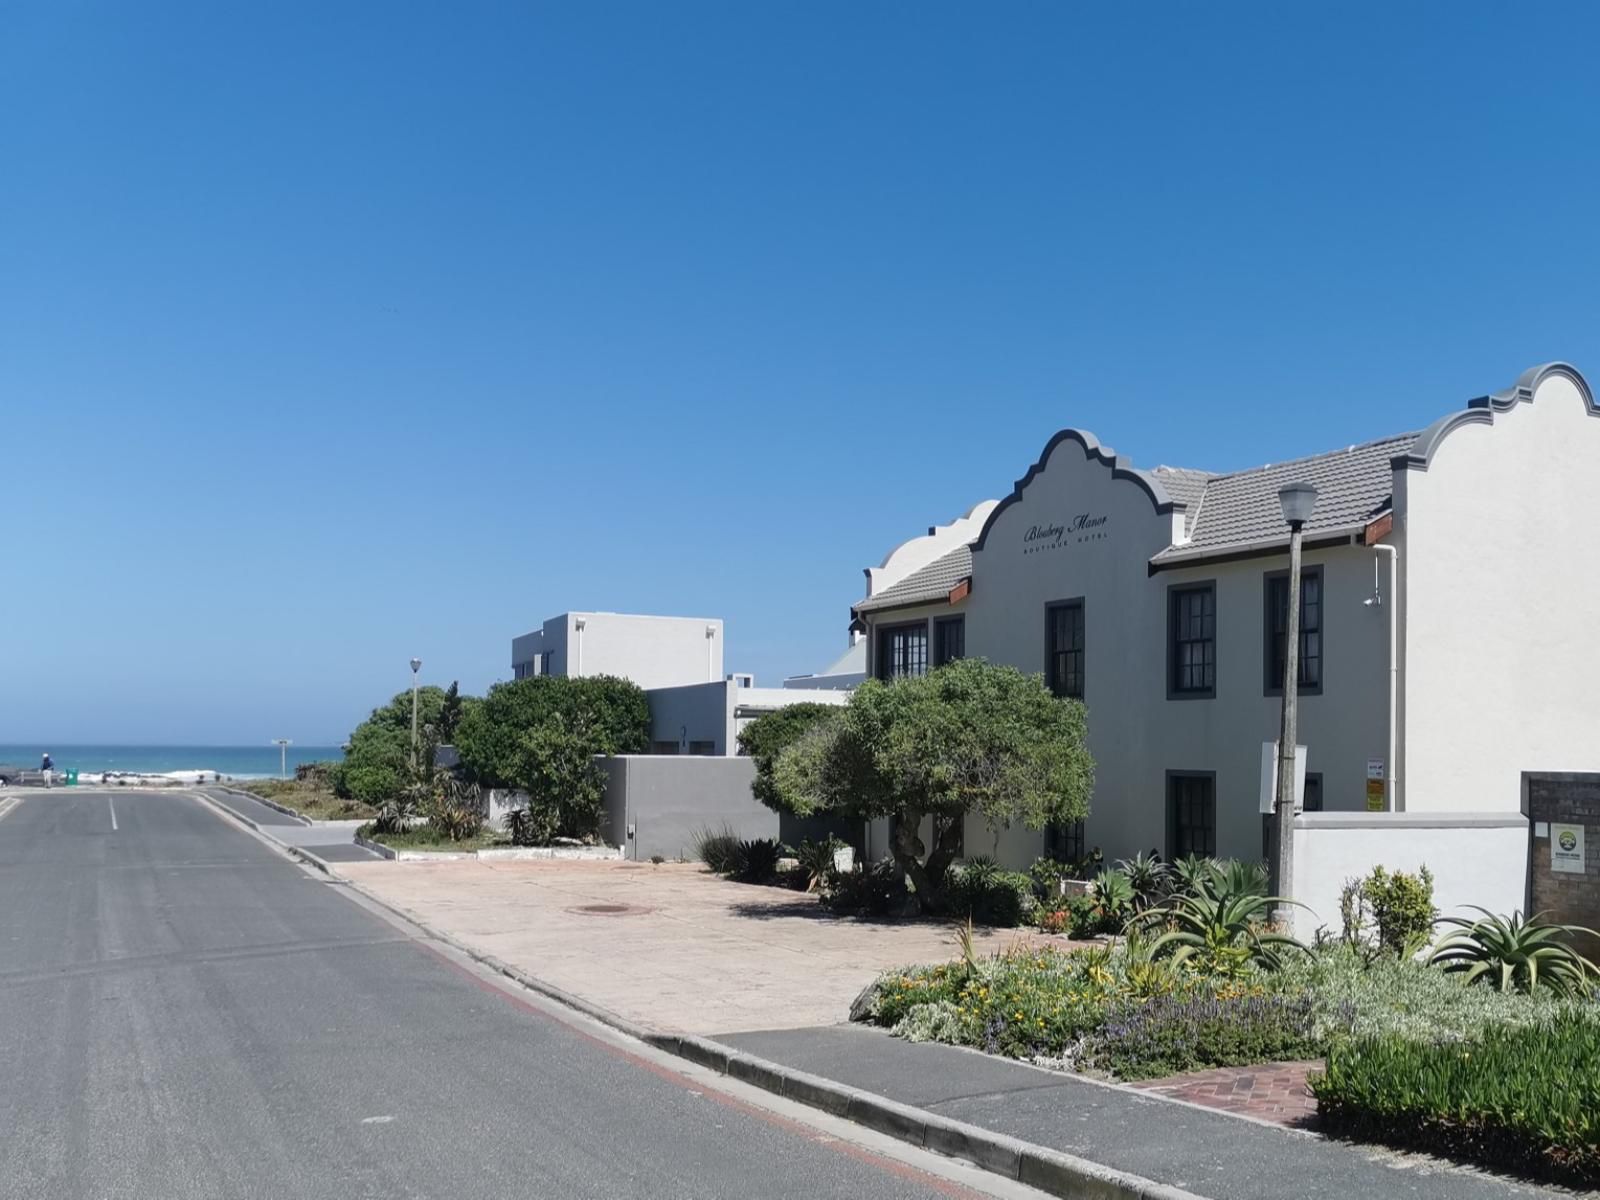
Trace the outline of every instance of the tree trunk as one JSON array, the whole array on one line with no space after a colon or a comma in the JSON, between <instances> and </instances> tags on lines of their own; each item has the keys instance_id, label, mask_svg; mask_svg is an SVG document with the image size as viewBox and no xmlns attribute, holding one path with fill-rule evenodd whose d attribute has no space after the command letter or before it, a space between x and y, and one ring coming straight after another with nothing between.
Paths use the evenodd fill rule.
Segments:
<instances>
[{"instance_id":1,"label":"tree trunk","mask_svg":"<svg viewBox=\"0 0 1600 1200\"><path fill-rule=\"evenodd\" d=\"M910 881L915 891L919 909L926 915L942 911L944 903L944 877L958 850L963 816L934 815L934 847L924 860L925 847L920 838L919 831L924 812L916 811L901 811L893 820L894 835L891 847L897 866Z\"/></svg>"}]
</instances>

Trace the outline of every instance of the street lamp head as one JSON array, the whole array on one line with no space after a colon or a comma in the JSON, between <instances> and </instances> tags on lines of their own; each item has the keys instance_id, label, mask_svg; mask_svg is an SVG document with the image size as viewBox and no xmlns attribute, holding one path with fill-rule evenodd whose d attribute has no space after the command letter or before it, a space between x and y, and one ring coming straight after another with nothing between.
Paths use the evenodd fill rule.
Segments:
<instances>
[{"instance_id":1,"label":"street lamp head","mask_svg":"<svg viewBox=\"0 0 1600 1200\"><path fill-rule=\"evenodd\" d=\"M421 659L414 657L410 661L410 667L414 674L419 671L421 664Z\"/></svg>"},{"instance_id":2,"label":"street lamp head","mask_svg":"<svg viewBox=\"0 0 1600 1200\"><path fill-rule=\"evenodd\" d=\"M1293 528L1297 528L1309 520L1313 512L1318 494L1315 486L1305 482L1295 482L1286 485L1280 489L1278 494L1284 520Z\"/></svg>"}]
</instances>

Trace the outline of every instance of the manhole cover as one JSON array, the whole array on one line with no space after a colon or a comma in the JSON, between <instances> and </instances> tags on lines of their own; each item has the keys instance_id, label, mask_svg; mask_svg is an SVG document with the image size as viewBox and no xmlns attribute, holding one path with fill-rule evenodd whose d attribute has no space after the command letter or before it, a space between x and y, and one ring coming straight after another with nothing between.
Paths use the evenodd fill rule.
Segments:
<instances>
[{"instance_id":1,"label":"manhole cover","mask_svg":"<svg viewBox=\"0 0 1600 1200\"><path fill-rule=\"evenodd\" d=\"M579 915L589 915L612 916L635 915L647 913L652 910L646 907L624 904L611 904L601 903L580 906L566 910Z\"/></svg>"}]
</instances>

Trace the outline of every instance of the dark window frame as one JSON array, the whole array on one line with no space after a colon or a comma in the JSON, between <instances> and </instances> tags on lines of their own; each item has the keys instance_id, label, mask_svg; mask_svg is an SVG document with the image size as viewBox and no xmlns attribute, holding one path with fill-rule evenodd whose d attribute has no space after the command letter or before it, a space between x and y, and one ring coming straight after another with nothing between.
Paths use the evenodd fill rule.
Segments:
<instances>
[{"instance_id":1,"label":"dark window frame","mask_svg":"<svg viewBox=\"0 0 1600 1200\"><path fill-rule=\"evenodd\" d=\"M1216 855L1217 830L1216 771L1196 770L1167 770L1165 775L1166 857L1170 862L1191 853L1209 857ZM1180 797L1175 786L1187 782L1202 782L1208 785L1209 795L1201 799L1209 803L1209 835L1199 847L1181 845L1180 831L1186 828L1207 828L1180 820L1179 804L1192 802L1195 797Z\"/></svg>"},{"instance_id":2,"label":"dark window frame","mask_svg":"<svg viewBox=\"0 0 1600 1200\"><path fill-rule=\"evenodd\" d=\"M966 657L964 632L965 618L962 614L955 616L936 618L933 622L931 653L931 666L935 668ZM946 634L953 630L959 644L956 653L946 655Z\"/></svg>"},{"instance_id":3,"label":"dark window frame","mask_svg":"<svg viewBox=\"0 0 1600 1200\"><path fill-rule=\"evenodd\" d=\"M913 678L926 674L930 667L932 644L930 622L926 619L882 625L875 629L875 645L874 677L885 682L892 682L895 678L909 677ZM923 649L921 671L899 675L890 674L885 664L893 659L885 653L886 646L895 635L920 630Z\"/></svg>"},{"instance_id":4,"label":"dark window frame","mask_svg":"<svg viewBox=\"0 0 1600 1200\"><path fill-rule=\"evenodd\" d=\"M1167 590L1167 634L1166 679L1168 700L1208 699L1216 697L1216 677L1219 664L1217 580L1213 579L1170 584ZM1211 648L1210 683L1203 687L1178 687L1180 648L1178 611L1181 597L1197 593L1207 593L1210 597L1210 639L1196 638L1181 639L1185 643L1209 640Z\"/></svg>"},{"instance_id":5,"label":"dark window frame","mask_svg":"<svg viewBox=\"0 0 1600 1200\"><path fill-rule=\"evenodd\" d=\"M1079 596L1047 603L1045 607L1045 674L1047 686L1055 696L1084 700L1086 693L1087 640L1086 597ZM1055 643L1056 615L1063 611L1077 611L1079 647L1058 652ZM1078 688L1076 692L1069 691L1058 677L1058 656L1071 657L1074 653L1077 658L1076 672Z\"/></svg>"},{"instance_id":6,"label":"dark window frame","mask_svg":"<svg viewBox=\"0 0 1600 1200\"><path fill-rule=\"evenodd\" d=\"M1086 857L1086 841L1085 820L1080 820L1064 823L1052 822L1046 825L1046 856L1060 862L1077 863Z\"/></svg>"},{"instance_id":7,"label":"dark window frame","mask_svg":"<svg viewBox=\"0 0 1600 1200\"><path fill-rule=\"evenodd\" d=\"M1327 663L1326 644L1326 625L1327 605L1323 566L1319 564L1301 566L1301 604L1300 647L1298 695L1318 695L1323 693ZM1283 668L1277 654L1276 607L1273 595L1279 584L1287 585L1289 571L1284 569L1263 574L1263 695L1270 697L1281 697ZM1315 577L1317 584L1317 622L1314 630L1308 630L1306 623L1305 579ZM1305 679L1307 661L1306 646L1308 635L1314 631L1317 639L1317 676L1315 682L1307 683Z\"/></svg>"}]
</instances>

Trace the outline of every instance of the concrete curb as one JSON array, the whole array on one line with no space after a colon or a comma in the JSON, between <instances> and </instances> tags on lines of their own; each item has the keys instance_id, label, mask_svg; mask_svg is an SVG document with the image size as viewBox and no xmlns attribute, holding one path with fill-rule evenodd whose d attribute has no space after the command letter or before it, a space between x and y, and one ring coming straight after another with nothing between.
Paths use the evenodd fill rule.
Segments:
<instances>
[{"instance_id":1,"label":"concrete curb","mask_svg":"<svg viewBox=\"0 0 1600 1200\"><path fill-rule=\"evenodd\" d=\"M296 811L252 792L225 784L211 784L212 788L249 799L288 816L305 825L310 826L313 822Z\"/></svg>"},{"instance_id":2,"label":"concrete curb","mask_svg":"<svg viewBox=\"0 0 1600 1200\"><path fill-rule=\"evenodd\" d=\"M537 847L510 847L490 848L473 851L430 851L397 849L356 834L353 838L355 844L387 860L406 863L423 862L478 861L483 862L514 861L624 861L620 848L604 853L596 852L593 848Z\"/></svg>"},{"instance_id":3,"label":"concrete curb","mask_svg":"<svg viewBox=\"0 0 1600 1200\"><path fill-rule=\"evenodd\" d=\"M337 872L323 861L271 836L270 828L259 827L206 797L216 810L252 827L280 847L344 883L363 897L480 964L534 992L584 1014L632 1038L716 1072L932 1152L968 1161L993 1173L1068 1200L1205 1200L1196 1194L962 1122L754 1056L697 1035L670 1033L647 1027L535 977L436 928Z\"/></svg>"},{"instance_id":4,"label":"concrete curb","mask_svg":"<svg viewBox=\"0 0 1600 1200\"><path fill-rule=\"evenodd\" d=\"M353 835L352 840L354 844L384 859L395 860L397 856L396 851L387 846L359 835Z\"/></svg>"},{"instance_id":5,"label":"concrete curb","mask_svg":"<svg viewBox=\"0 0 1600 1200\"><path fill-rule=\"evenodd\" d=\"M269 827L264 827L250 819L232 811L202 791L195 791L195 795L214 811L253 830L292 857L332 877L337 877L329 863L299 846L284 842L271 835Z\"/></svg>"},{"instance_id":6,"label":"concrete curb","mask_svg":"<svg viewBox=\"0 0 1600 1200\"><path fill-rule=\"evenodd\" d=\"M1057 1196L1079 1200L1201 1200L1196 1194L1109 1168L1090 1161L938 1115L815 1075L795 1070L694 1035L648 1034L643 1040L704 1067L936 1153L973 1162L984 1169Z\"/></svg>"}]
</instances>

